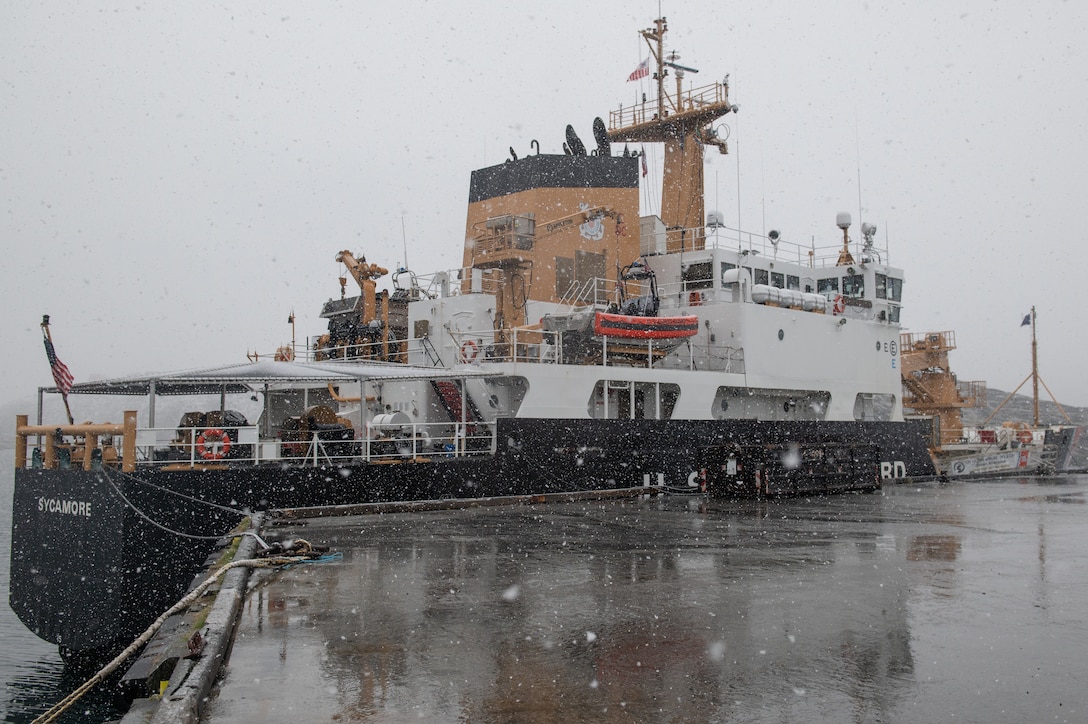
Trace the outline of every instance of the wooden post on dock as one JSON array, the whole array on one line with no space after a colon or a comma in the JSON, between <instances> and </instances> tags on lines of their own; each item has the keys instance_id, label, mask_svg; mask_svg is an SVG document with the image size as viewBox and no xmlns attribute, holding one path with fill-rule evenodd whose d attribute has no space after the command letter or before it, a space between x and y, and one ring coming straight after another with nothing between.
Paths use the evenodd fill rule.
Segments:
<instances>
[{"instance_id":1,"label":"wooden post on dock","mask_svg":"<svg viewBox=\"0 0 1088 724\"><path fill-rule=\"evenodd\" d=\"M27 440L26 436L17 432L15 446L15 468L22 468L26 467L27 450ZM28 415L16 415L16 430L28 424Z\"/></svg>"},{"instance_id":2,"label":"wooden post on dock","mask_svg":"<svg viewBox=\"0 0 1088 724\"><path fill-rule=\"evenodd\" d=\"M124 411L124 418L123 446L122 459L122 471L126 473L134 473L136 466L136 445L137 411Z\"/></svg>"}]
</instances>

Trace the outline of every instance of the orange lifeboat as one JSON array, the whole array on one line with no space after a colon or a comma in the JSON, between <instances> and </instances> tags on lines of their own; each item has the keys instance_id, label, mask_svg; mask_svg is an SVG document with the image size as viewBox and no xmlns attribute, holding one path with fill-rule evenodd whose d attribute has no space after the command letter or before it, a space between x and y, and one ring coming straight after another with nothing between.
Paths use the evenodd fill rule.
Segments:
<instances>
[{"instance_id":1,"label":"orange lifeboat","mask_svg":"<svg viewBox=\"0 0 1088 724\"><path fill-rule=\"evenodd\" d=\"M652 317L634 316L597 312L594 321L594 334L598 336L618 337L632 339L662 339L690 337L698 333L698 316Z\"/></svg>"}]
</instances>

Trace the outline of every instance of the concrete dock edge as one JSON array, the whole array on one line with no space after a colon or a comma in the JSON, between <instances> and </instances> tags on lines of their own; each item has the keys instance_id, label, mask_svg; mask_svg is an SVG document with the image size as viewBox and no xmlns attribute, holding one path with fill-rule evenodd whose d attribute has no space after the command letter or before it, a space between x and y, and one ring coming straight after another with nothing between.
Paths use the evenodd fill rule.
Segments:
<instances>
[{"instance_id":1,"label":"concrete dock edge","mask_svg":"<svg viewBox=\"0 0 1088 724\"><path fill-rule=\"evenodd\" d=\"M239 612L244 601L251 568L240 567L227 571L205 622L205 648L198 659L180 659L172 674L167 688L157 706L147 706L147 700L137 700L126 716L121 720L121 724L175 724L179 723L192 724L199 722L210 691L229 652ZM248 535L243 537L233 561L246 560L256 557L257 541L254 536ZM259 533L263 516L254 515L251 531Z\"/></svg>"}]
</instances>

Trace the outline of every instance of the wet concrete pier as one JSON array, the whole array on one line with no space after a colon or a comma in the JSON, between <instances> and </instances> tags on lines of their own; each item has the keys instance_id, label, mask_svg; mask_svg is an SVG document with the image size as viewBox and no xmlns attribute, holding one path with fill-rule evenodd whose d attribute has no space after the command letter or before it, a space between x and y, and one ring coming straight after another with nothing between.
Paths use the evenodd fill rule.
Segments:
<instances>
[{"instance_id":1,"label":"wet concrete pier","mask_svg":"<svg viewBox=\"0 0 1088 724\"><path fill-rule=\"evenodd\" d=\"M703 721L776 722L1088 721L1088 477L894 486L876 494L744 504L676 498L574 503L313 520L272 531L276 538L300 537L344 553L342 560L253 575L229 662L205 712L205 722L390 721Z\"/></svg>"}]
</instances>

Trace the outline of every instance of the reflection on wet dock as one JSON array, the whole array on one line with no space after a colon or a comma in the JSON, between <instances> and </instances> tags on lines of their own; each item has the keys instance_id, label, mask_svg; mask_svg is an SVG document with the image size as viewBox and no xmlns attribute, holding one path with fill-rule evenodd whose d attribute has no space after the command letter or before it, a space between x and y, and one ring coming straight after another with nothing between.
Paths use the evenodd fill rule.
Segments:
<instances>
[{"instance_id":1,"label":"reflection on wet dock","mask_svg":"<svg viewBox=\"0 0 1088 724\"><path fill-rule=\"evenodd\" d=\"M1083 720L1088 569L1084 507L1058 503L1084 498L1088 478L1070 478L892 487L880 494L749 504L670 498L376 515L298 522L273 531L274 537L301 537L343 552L343 560L255 575L221 685L208 704L205 721L559 721L582 720L685 721L796 721Z\"/></svg>"}]
</instances>

